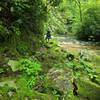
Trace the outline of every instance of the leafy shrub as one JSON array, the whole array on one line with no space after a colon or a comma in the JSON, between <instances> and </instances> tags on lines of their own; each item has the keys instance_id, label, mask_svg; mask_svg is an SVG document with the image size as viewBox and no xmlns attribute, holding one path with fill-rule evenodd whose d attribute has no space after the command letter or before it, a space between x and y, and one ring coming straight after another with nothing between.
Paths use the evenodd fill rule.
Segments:
<instances>
[{"instance_id":1,"label":"leafy shrub","mask_svg":"<svg viewBox=\"0 0 100 100\"><path fill-rule=\"evenodd\" d=\"M36 75L39 73L37 72L41 70L41 69L40 65L41 66L39 63L39 62L28 60L30 59L22 59L19 61L19 65L17 65L21 68L19 69L22 70L29 75L33 74Z\"/></svg>"},{"instance_id":2,"label":"leafy shrub","mask_svg":"<svg viewBox=\"0 0 100 100\"><path fill-rule=\"evenodd\" d=\"M0 68L0 74L4 72L4 69L2 68Z\"/></svg>"},{"instance_id":3,"label":"leafy shrub","mask_svg":"<svg viewBox=\"0 0 100 100\"><path fill-rule=\"evenodd\" d=\"M78 60L80 61L76 61L68 62L66 65L66 66L72 69L74 73L75 77L75 78L79 78L82 74L82 73L86 75L92 82L98 83L96 80L96 79L98 76L98 75L92 67L94 66L89 62L84 61L82 60Z\"/></svg>"},{"instance_id":4,"label":"leafy shrub","mask_svg":"<svg viewBox=\"0 0 100 100\"><path fill-rule=\"evenodd\" d=\"M99 11L100 7L97 5L93 5L95 6L90 6L84 13L83 19L82 23L78 26L77 34L79 39L85 40L88 41L88 40L95 41L100 41L100 13L99 15L100 11L100 9Z\"/></svg>"},{"instance_id":5,"label":"leafy shrub","mask_svg":"<svg viewBox=\"0 0 100 100\"><path fill-rule=\"evenodd\" d=\"M28 51L28 47L27 44L23 43L25 42L21 42L19 43L18 44L16 48L17 50L20 54L24 54Z\"/></svg>"},{"instance_id":6,"label":"leafy shrub","mask_svg":"<svg viewBox=\"0 0 100 100\"><path fill-rule=\"evenodd\" d=\"M28 86L30 87L34 85L35 85L36 82L38 77L39 71L41 71L41 66L39 62L28 60L30 59L21 59L18 64L19 65L17 65L20 71L22 71L22 75L27 81Z\"/></svg>"}]
</instances>

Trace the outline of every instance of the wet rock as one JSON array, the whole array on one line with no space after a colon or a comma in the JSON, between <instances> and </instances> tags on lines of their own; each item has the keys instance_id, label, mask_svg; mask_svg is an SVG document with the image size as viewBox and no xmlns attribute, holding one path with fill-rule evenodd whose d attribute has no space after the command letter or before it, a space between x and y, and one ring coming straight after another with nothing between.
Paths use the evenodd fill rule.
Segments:
<instances>
[{"instance_id":1,"label":"wet rock","mask_svg":"<svg viewBox=\"0 0 100 100\"><path fill-rule=\"evenodd\" d=\"M48 76L48 80L49 86L65 94L66 93L70 92L68 91L73 91L73 87L72 82L73 78L72 71L68 69L63 69L53 68L51 69L50 69L47 75Z\"/></svg>"}]
</instances>

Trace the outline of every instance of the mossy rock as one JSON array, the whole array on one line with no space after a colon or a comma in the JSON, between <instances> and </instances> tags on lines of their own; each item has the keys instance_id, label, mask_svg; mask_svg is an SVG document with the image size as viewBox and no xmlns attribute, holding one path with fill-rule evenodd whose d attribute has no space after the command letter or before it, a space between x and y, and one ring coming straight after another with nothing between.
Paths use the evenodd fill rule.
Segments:
<instances>
[{"instance_id":1,"label":"mossy rock","mask_svg":"<svg viewBox=\"0 0 100 100\"><path fill-rule=\"evenodd\" d=\"M87 80L82 79L77 81L78 83L78 91L79 95L83 97L88 98L88 100L100 100L100 86L88 80Z\"/></svg>"},{"instance_id":2,"label":"mossy rock","mask_svg":"<svg viewBox=\"0 0 100 100\"><path fill-rule=\"evenodd\" d=\"M48 73L47 75L48 79L47 81L48 83L48 87L50 87L59 91L63 94L69 93L69 92L73 91L73 87L72 83L73 79L72 71L68 69L56 68L51 68Z\"/></svg>"}]
</instances>

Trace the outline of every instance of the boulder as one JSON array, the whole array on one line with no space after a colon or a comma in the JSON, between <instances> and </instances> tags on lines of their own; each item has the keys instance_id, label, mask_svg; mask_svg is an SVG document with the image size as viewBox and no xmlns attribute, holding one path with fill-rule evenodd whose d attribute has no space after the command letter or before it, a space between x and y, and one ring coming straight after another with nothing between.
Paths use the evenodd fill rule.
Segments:
<instances>
[{"instance_id":1,"label":"boulder","mask_svg":"<svg viewBox=\"0 0 100 100\"><path fill-rule=\"evenodd\" d=\"M49 87L53 88L63 93L64 94L69 93L67 92L73 91L73 85L72 84L73 80L73 76L72 71L68 69L64 69L63 67L63 69L57 68L51 68L48 73L48 75L47 73Z\"/></svg>"}]
</instances>

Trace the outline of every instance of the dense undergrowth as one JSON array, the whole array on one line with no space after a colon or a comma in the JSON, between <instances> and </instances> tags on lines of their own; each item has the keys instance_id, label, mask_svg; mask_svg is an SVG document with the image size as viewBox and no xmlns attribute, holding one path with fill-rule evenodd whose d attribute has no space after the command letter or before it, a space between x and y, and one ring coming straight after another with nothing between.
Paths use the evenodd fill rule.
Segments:
<instances>
[{"instance_id":1,"label":"dense undergrowth","mask_svg":"<svg viewBox=\"0 0 100 100\"><path fill-rule=\"evenodd\" d=\"M60 47L57 40L55 35L58 34L71 35L69 36L75 35L79 39L87 41L91 41L94 42L99 41L100 33L99 6L99 0L84 0L6 0L2 1L2 0L0 2L0 100L99 100L100 98L100 67L99 69L100 63L100 58L98 54L90 53L92 52L80 49L80 51L76 50L69 51ZM50 31L51 35L50 34L48 38L47 32ZM53 37L52 41L50 39Z\"/></svg>"},{"instance_id":2,"label":"dense undergrowth","mask_svg":"<svg viewBox=\"0 0 100 100\"><path fill-rule=\"evenodd\" d=\"M7 100L12 99L10 100L22 99L20 100L28 99L35 100L33 99L46 100L63 100L61 99L70 100L78 100L82 98L88 99L94 98L93 100L99 100L99 95L95 93L99 92L100 85L99 72L95 70L96 64L94 67L95 59L93 62L93 58L91 61L91 56L88 57L88 53L87 55L76 52L76 54L74 54L71 52L66 51L60 48L57 45L55 41L51 41L51 42L46 44L46 46L42 47L36 52L33 53L30 57L25 55L13 59L13 57L9 57L5 56L4 58L0 58L4 62L1 66L0 64L0 82L1 80L0 87L0 99L3 100ZM66 80L65 82L69 81L71 82L66 84L72 84L72 88L69 88L67 91L66 89L62 91L63 86L59 89L56 85L60 85L62 84L58 82L60 81L65 81L64 80ZM68 78L71 75L67 75L68 80L66 78L63 74L70 72L72 75L72 79ZM92 92L89 92L89 90L92 86L93 87ZM54 80L52 83L51 79L53 76ZM56 79L57 76L56 75L58 73L59 78ZM64 70L66 71L62 74L62 70ZM84 84L90 84L89 86L86 85L86 87ZM82 81L85 79L85 82ZM59 79L61 77L63 77L63 78ZM56 80L58 81L55 82L55 79ZM64 77L65 77L65 79L63 80ZM52 72L49 71L52 70ZM92 94L93 96L93 97L91 96ZM87 91L88 91L88 92L84 92Z\"/></svg>"}]
</instances>

